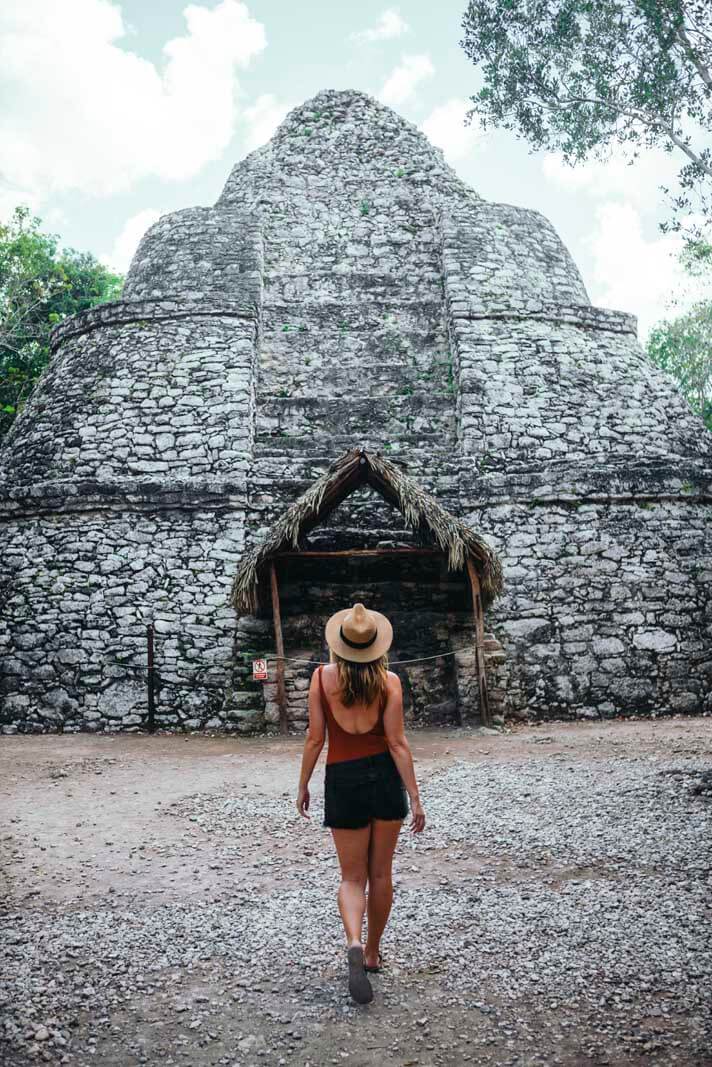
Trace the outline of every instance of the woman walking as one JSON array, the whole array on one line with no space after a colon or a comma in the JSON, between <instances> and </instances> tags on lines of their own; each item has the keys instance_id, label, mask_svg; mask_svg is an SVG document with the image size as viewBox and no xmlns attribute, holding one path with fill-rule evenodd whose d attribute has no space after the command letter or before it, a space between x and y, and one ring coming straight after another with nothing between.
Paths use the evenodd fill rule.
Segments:
<instances>
[{"instance_id":1,"label":"woman walking","mask_svg":"<svg viewBox=\"0 0 712 1067\"><path fill-rule=\"evenodd\" d=\"M359 604L337 612L326 623L325 634L332 662L314 670L309 691L309 718L296 804L299 813L308 818L309 798L308 783L327 736L328 744L325 776L323 825L331 829L341 869L338 904L346 936L350 996L358 1003L368 1003L374 995L366 972L380 972L382 961L380 943L392 906L392 859L410 798L412 832L421 832L425 824L410 748L404 732L402 689L399 677L388 669L387 653L392 643L392 625L386 617ZM362 943L363 919L367 911L367 939Z\"/></svg>"}]
</instances>

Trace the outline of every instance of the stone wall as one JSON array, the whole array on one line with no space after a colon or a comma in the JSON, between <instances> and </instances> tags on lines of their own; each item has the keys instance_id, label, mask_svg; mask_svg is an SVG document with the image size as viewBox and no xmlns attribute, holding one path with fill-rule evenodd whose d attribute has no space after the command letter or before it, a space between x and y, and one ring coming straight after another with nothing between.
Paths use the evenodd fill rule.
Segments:
<instances>
[{"instance_id":1,"label":"stone wall","mask_svg":"<svg viewBox=\"0 0 712 1067\"><path fill-rule=\"evenodd\" d=\"M180 301L159 293L104 305L63 323L53 334L53 359L5 442L0 516L3 523L3 609L0 625L3 664L0 724L4 730L137 729L147 714L147 622L155 619L156 661L161 681L156 722L170 726L244 725L240 707L226 707L226 681L232 674L235 616L227 601L232 576L243 550L248 479L254 441L255 375L261 280L253 276L232 301L200 293Z\"/></svg>"},{"instance_id":2,"label":"stone wall","mask_svg":"<svg viewBox=\"0 0 712 1067\"><path fill-rule=\"evenodd\" d=\"M496 707L516 716L589 716L709 708L712 622L710 618L712 440L669 379L650 365L637 342L633 317L591 306L576 266L550 224L538 212L483 201L461 181L416 128L362 93L324 92L290 114L270 142L236 165L216 206L173 212L150 227L137 250L121 300L75 317L54 330L52 362L4 442L0 463L0 518L3 523L0 726L4 730L137 728L145 715L145 627L155 618L161 724L251 731L277 728L274 686L251 682L250 659L274 649L268 602L253 616L235 618L226 596L241 553L260 539L281 512L348 447L378 448L490 540L505 561L506 593L487 616L490 679ZM285 639L294 659L323 658L322 626L330 611L358 598L395 616L394 659L458 650L457 655L402 669L407 711L411 723L475 720L479 712L472 668L472 624L465 575L437 576L426 569L385 580L377 567L282 573ZM419 539L377 494L364 489L349 498L307 538L307 547L410 546ZM302 728L310 665L296 663L287 670L290 719Z\"/></svg>"},{"instance_id":3,"label":"stone wall","mask_svg":"<svg viewBox=\"0 0 712 1067\"><path fill-rule=\"evenodd\" d=\"M114 500L109 510L98 498L96 510L62 511L59 501L55 513L7 524L9 539L2 548L5 561L4 616L13 618L12 632L4 625L2 722L7 731L13 723L23 730L136 729L147 715L147 621L155 619L156 662L161 681L156 723L187 728L240 722L237 708L225 708L225 680L232 668L234 613L226 604L232 574L243 548L244 511L211 509L209 500L191 500L187 489L180 500L157 509L152 501Z\"/></svg>"},{"instance_id":4,"label":"stone wall","mask_svg":"<svg viewBox=\"0 0 712 1067\"><path fill-rule=\"evenodd\" d=\"M709 710L712 706L712 604L708 584L712 571L712 439L670 378L653 366L637 341L635 318L581 303L585 296L565 258L553 252L548 227L535 217L530 228L541 236L528 245L519 228L516 250L504 237L496 204L483 225L476 207L443 221L443 273L458 394L457 425L462 464L458 480L460 513L476 528L486 530L505 563L506 592L490 612L488 623L506 648L505 684L509 715L544 717L555 715L594 717L623 713ZM508 235L518 231L507 208Z\"/></svg>"},{"instance_id":5,"label":"stone wall","mask_svg":"<svg viewBox=\"0 0 712 1067\"><path fill-rule=\"evenodd\" d=\"M712 484L708 484L705 504L696 499L651 500L641 497L612 502L586 502L583 498L557 504L532 499L474 507L467 516L470 522L496 530L495 543L505 560L506 595L489 612L488 625L503 643L506 652L505 683L509 714L530 717L595 717L626 713L702 712L712 710L712 604L708 592L712 575Z\"/></svg>"},{"instance_id":6,"label":"stone wall","mask_svg":"<svg viewBox=\"0 0 712 1067\"><path fill-rule=\"evenodd\" d=\"M504 470L551 467L571 461L597 463L608 458L692 456L709 457L708 435L672 381L653 366L623 318L618 320L610 313L598 323L591 323L588 316L561 321L554 306L539 318L473 319L461 314L453 317L453 338L458 354L459 429L463 451L477 460L482 468Z\"/></svg>"}]
</instances>

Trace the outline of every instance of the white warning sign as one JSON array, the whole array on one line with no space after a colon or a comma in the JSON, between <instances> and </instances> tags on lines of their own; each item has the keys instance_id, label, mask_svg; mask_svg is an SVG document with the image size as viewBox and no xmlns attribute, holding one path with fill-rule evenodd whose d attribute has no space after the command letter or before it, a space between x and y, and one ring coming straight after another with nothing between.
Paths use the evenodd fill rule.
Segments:
<instances>
[{"instance_id":1,"label":"white warning sign","mask_svg":"<svg viewBox=\"0 0 712 1067\"><path fill-rule=\"evenodd\" d=\"M256 659L252 661L252 675L253 681L266 681L268 677L267 663L266 659Z\"/></svg>"}]
</instances>

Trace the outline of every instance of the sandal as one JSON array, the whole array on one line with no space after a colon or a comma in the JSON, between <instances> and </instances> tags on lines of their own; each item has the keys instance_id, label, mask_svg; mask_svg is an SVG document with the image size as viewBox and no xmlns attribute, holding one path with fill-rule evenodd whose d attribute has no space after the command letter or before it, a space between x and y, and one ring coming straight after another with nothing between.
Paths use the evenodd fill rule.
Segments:
<instances>
[{"instance_id":1,"label":"sandal","mask_svg":"<svg viewBox=\"0 0 712 1067\"><path fill-rule=\"evenodd\" d=\"M349 991L353 999L358 1003L369 1003L373 998L373 991L369 980L365 972L363 946L355 945L349 948L347 954L349 969Z\"/></svg>"},{"instance_id":2,"label":"sandal","mask_svg":"<svg viewBox=\"0 0 712 1067\"><path fill-rule=\"evenodd\" d=\"M379 950L378 957L378 965L376 966L368 965L364 964L364 969L366 972L379 973L382 971L382 955Z\"/></svg>"}]
</instances>

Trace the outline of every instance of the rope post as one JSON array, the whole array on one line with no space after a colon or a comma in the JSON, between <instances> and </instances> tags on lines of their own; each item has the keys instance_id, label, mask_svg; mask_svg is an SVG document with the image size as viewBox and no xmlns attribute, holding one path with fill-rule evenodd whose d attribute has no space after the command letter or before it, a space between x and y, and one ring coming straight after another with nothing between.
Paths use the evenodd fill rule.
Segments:
<instances>
[{"instance_id":1,"label":"rope post","mask_svg":"<svg viewBox=\"0 0 712 1067\"><path fill-rule=\"evenodd\" d=\"M472 595L475 626L475 653L480 702L480 713L483 724L487 726L491 725L485 668L484 653L484 625L479 577L469 554L466 561Z\"/></svg>"},{"instance_id":2,"label":"rope post","mask_svg":"<svg viewBox=\"0 0 712 1067\"><path fill-rule=\"evenodd\" d=\"M285 678L285 668L283 636L282 632L279 593L275 563L273 558L270 562L270 581L277 660L277 695L280 717L280 733L288 734L287 709Z\"/></svg>"},{"instance_id":3,"label":"rope post","mask_svg":"<svg viewBox=\"0 0 712 1067\"><path fill-rule=\"evenodd\" d=\"M155 707L154 684L154 627L152 622L147 625L147 703L148 709L147 724L149 733L155 732Z\"/></svg>"}]
</instances>

